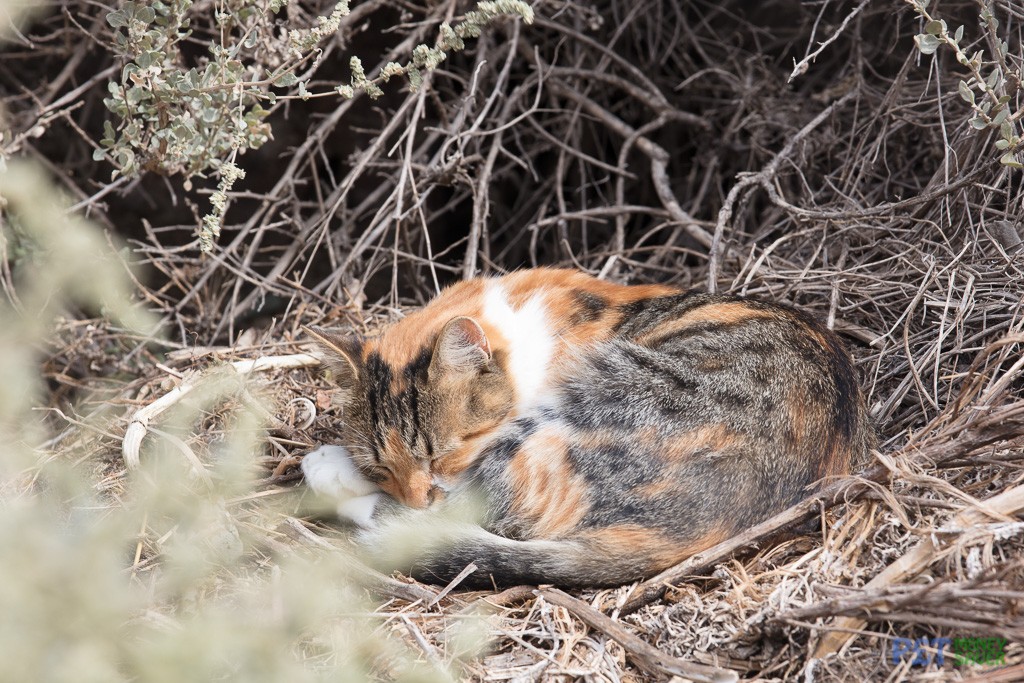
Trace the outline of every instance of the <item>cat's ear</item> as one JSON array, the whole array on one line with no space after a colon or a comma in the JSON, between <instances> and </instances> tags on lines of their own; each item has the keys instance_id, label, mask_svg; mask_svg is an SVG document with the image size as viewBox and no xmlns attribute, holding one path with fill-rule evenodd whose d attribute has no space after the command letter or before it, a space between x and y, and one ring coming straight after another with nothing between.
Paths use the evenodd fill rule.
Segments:
<instances>
[{"instance_id":1,"label":"cat's ear","mask_svg":"<svg viewBox=\"0 0 1024 683\"><path fill-rule=\"evenodd\" d=\"M451 319L443 328L435 344L429 370L431 378L456 373L461 374L477 372L487 365L491 358L491 349L485 333L478 323L471 318L462 316Z\"/></svg>"},{"instance_id":2,"label":"cat's ear","mask_svg":"<svg viewBox=\"0 0 1024 683\"><path fill-rule=\"evenodd\" d=\"M332 372L335 382L343 388L350 387L355 384L362 374L362 339L356 336L345 336L332 333L317 327L304 327L305 331L314 338L324 353L324 363Z\"/></svg>"}]
</instances>

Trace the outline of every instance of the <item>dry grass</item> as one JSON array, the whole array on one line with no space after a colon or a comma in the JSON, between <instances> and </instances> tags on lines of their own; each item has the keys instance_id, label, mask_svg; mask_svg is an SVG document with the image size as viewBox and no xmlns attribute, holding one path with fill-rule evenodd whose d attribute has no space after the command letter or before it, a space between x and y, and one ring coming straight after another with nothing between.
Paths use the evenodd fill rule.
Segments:
<instances>
[{"instance_id":1,"label":"dry grass","mask_svg":"<svg viewBox=\"0 0 1024 683\"><path fill-rule=\"evenodd\" d=\"M534 27L506 24L434 74L431 88L368 102L278 106L273 117L277 141L241 160L250 175L235 190L224 241L212 258L199 257L192 234L203 185L186 192L179 179L147 178L113 184L87 153L102 119L103 72L112 57L73 25L101 26L95 6L72 3L26 33L36 43L6 46L0 88L20 153L43 161L93 218L129 242L146 275L136 294L167 323L165 342L138 338L99 319L69 313L46 347L48 453L74 461L109 506L129 495L121 442L132 415L198 372L234 360L304 352L303 323L370 330L459 276L554 263L625 281L664 281L794 303L818 314L846 337L860 368L880 437L879 448L857 473L746 535L700 555L658 582L574 595L524 589L494 595L453 591L436 600L437 589L366 574L374 632L404 645L427 666L482 680L661 680L682 662L715 666L760 680L1018 680L1024 676L1024 528L1021 499L1024 482L1024 173L999 165L992 132L974 130L956 88L961 69L947 52L922 58L910 38L921 29L908 5L891 0L849 3L608 1L591 4L540 1ZM170 452L205 463L231 429L223 417L240 405L264 405L271 415L257 458L262 476L229 502L229 512L245 529L241 572L267 570L292 553L326 554L346 545L343 533L307 519L292 457L334 437L336 424L325 383L312 368L259 372L254 387L208 406ZM361 24L369 16L399 28L388 40L396 52L463 4L444 2L424 7L370 0L327 50L391 59ZM928 669L889 661L895 637L1005 637L1007 669L933 664ZM994 2L1011 69L1021 69L1023 13L1016 2ZM932 9L990 53L975 2L943 2ZM129 565L131 580L143 583L162 563L160 538L145 528ZM452 630L482 611L488 648L470 657ZM19 289L9 252L2 275L8 297ZM1006 92L1019 113L1024 95L1012 78ZM383 679L395 675L382 654L371 671ZM338 69L326 58L317 77L336 81ZM789 84L792 66L819 52ZM196 41L213 30L197 18Z\"/></svg>"}]
</instances>

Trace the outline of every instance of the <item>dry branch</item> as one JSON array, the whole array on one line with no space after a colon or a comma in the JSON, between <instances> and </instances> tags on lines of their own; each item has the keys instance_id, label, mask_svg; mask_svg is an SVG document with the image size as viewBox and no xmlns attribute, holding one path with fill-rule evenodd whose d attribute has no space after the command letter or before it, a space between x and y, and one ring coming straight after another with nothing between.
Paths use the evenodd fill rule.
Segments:
<instances>
[{"instance_id":1,"label":"dry branch","mask_svg":"<svg viewBox=\"0 0 1024 683\"><path fill-rule=\"evenodd\" d=\"M204 375L200 373L192 373L184 378L175 388L160 398L138 410L131 416L122 441L121 450L124 463L129 470L137 469L140 463L139 456L142 442L150 428L150 422L165 411L178 403L202 383ZM300 368L319 365L319 358L306 354L294 354L283 356L263 357L255 359L234 361L227 364L240 378L254 372Z\"/></svg>"},{"instance_id":2,"label":"dry branch","mask_svg":"<svg viewBox=\"0 0 1024 683\"><path fill-rule=\"evenodd\" d=\"M907 554L903 556L869 581L864 588L869 591L901 583L911 578L946 554L955 549L955 539L945 540L933 533L925 538ZM994 513L1004 515L1015 515L1024 509L1024 485L1011 488L985 501L984 509L967 509L956 515L949 523L950 527L967 532L977 525L981 525ZM866 623L863 619L852 617L843 617L823 626L830 631L817 643L811 658L822 658L836 652L852 638L852 632L861 629Z\"/></svg>"},{"instance_id":3,"label":"dry branch","mask_svg":"<svg viewBox=\"0 0 1024 683\"><path fill-rule=\"evenodd\" d=\"M687 662L663 653L627 630L623 626L582 601L554 588L536 590L537 596L555 605L565 608L589 626L607 635L625 648L629 655L639 666L652 673L679 677L703 683L722 683L739 680L736 673L725 669Z\"/></svg>"}]
</instances>

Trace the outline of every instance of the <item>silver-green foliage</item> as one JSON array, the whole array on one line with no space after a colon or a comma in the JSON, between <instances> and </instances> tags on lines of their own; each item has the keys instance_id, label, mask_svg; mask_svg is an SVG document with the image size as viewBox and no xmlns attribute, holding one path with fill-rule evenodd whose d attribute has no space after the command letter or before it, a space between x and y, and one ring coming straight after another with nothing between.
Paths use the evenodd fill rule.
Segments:
<instances>
[{"instance_id":1,"label":"silver-green foliage","mask_svg":"<svg viewBox=\"0 0 1024 683\"><path fill-rule=\"evenodd\" d=\"M107 153L118 168L115 174L133 176L144 170L191 175L213 168L235 148L257 148L269 140L270 130L263 120L268 113L242 83L253 76L232 48L212 44L208 62L201 68L182 68L178 44L190 34L188 13L192 0L170 0L169 5L159 1L150 3L128 2L106 16L114 31L115 48L127 59L119 80L109 82L106 107L120 119L118 126L105 122L105 134L94 156L101 160ZM215 20L228 33L252 20L257 10L251 5L237 9L236 15L218 13Z\"/></svg>"},{"instance_id":2,"label":"silver-green foliage","mask_svg":"<svg viewBox=\"0 0 1024 683\"><path fill-rule=\"evenodd\" d=\"M998 36L999 19L994 15L991 0L984 0L979 17L980 28L994 47L992 58L986 61L984 49L979 49L970 54L964 49L965 27L961 25L951 33L945 20L938 18L927 9L931 0L907 0L924 22L924 32L915 37L915 44L922 54L933 55L940 47L945 46L953 51L958 62L969 70L971 76L959 82L959 94L974 112L968 123L976 130L996 129L1001 137L995 143L996 148L1003 152L999 162L1013 168L1024 168L1016 155L1022 145L1022 139L1017 132L1017 124L1024 114L1024 110L1012 111L1011 102L1020 89L1020 73L1011 75L1007 60L1008 44Z\"/></svg>"},{"instance_id":3,"label":"silver-green foliage","mask_svg":"<svg viewBox=\"0 0 1024 683\"><path fill-rule=\"evenodd\" d=\"M216 198L222 199L200 228L201 249L211 250L226 211L226 194L240 174L234 164L238 153L262 146L271 137L267 109L283 98L306 99L329 96L351 99L361 92L375 99L383 94L380 84L405 75L412 91L422 87L424 72L434 70L451 52L465 49L464 39L479 36L486 25L502 17L518 16L528 23L534 19L531 7L521 0L484 0L454 25L441 24L435 46L417 45L406 63L389 62L375 77L368 77L358 56L350 57L351 80L322 92L311 92L309 81L321 56L320 43L336 32L349 10L348 0L338 1L330 15L319 17L313 28L278 31L274 16L288 0L235 0L219 5L214 18L221 40L210 45L200 67L184 68L180 44L189 36L191 0L143 0L126 2L106 16L114 30L115 49L126 60L119 79L109 82L106 106L118 119L107 123L95 159L108 158L115 166L114 175L134 176L144 171L191 176L214 172L222 174Z\"/></svg>"}]
</instances>

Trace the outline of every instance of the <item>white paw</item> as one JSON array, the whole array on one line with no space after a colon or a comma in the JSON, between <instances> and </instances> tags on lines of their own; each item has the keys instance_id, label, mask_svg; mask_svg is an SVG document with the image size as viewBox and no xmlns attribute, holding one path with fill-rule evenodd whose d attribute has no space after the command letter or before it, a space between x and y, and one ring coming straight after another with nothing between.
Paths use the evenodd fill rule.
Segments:
<instances>
[{"instance_id":1,"label":"white paw","mask_svg":"<svg viewBox=\"0 0 1024 683\"><path fill-rule=\"evenodd\" d=\"M307 486L321 494L335 498L345 499L377 493L381 490L361 474L352 461L350 454L344 447L325 445L305 455L301 463L301 467Z\"/></svg>"},{"instance_id":2,"label":"white paw","mask_svg":"<svg viewBox=\"0 0 1024 683\"><path fill-rule=\"evenodd\" d=\"M377 505L383 495L382 493L373 493L366 495L350 498L339 503L336 509L337 514L340 518L345 519L365 529L373 529L377 524L373 517Z\"/></svg>"},{"instance_id":3,"label":"white paw","mask_svg":"<svg viewBox=\"0 0 1024 683\"><path fill-rule=\"evenodd\" d=\"M377 486L362 476L354 464L348 451L343 446L322 446L308 454L302 460L301 467L307 486L317 493L338 500L337 513L341 518L346 519L362 527L370 527L374 525L373 512L382 494Z\"/></svg>"}]
</instances>

